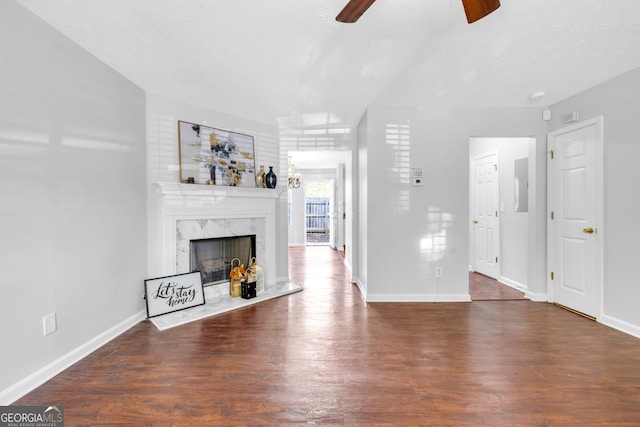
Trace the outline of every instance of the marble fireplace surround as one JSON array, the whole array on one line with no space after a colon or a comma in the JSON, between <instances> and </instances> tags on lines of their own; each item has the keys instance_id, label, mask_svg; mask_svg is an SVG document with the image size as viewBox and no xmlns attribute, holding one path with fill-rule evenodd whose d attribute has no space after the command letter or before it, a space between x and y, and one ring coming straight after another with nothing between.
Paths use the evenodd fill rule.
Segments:
<instances>
[{"instance_id":1,"label":"marble fireplace surround","mask_svg":"<svg viewBox=\"0 0 640 427\"><path fill-rule=\"evenodd\" d=\"M189 240L247 235L256 235L256 262L263 267L266 287L276 282L276 224L275 211L278 194L275 190L239 187L221 187L193 184L155 183L153 187L153 196L151 202L151 211L156 213L155 218L150 219L152 228L158 233L150 232L150 277L160 277L189 272ZM224 294L229 289L226 284L207 286L205 295L209 298Z\"/></svg>"},{"instance_id":2,"label":"marble fireplace surround","mask_svg":"<svg viewBox=\"0 0 640 427\"><path fill-rule=\"evenodd\" d=\"M239 218L227 219L185 219L176 221L176 241L177 253L176 272L188 272L190 265L190 244L191 240L236 236L255 235L256 243L256 259L258 260L261 254L265 254L265 222L263 218ZM207 297L213 297L225 295L228 291L228 283L212 285L206 287ZM256 262L260 265L260 261Z\"/></svg>"},{"instance_id":3,"label":"marble fireplace surround","mask_svg":"<svg viewBox=\"0 0 640 427\"><path fill-rule=\"evenodd\" d=\"M236 187L220 187L192 184L154 183L149 198L149 253L149 277L161 277L188 272L189 266L189 240L252 234L256 234L256 253L257 263L262 266L265 276L265 289L252 299L232 298L228 295L228 283L204 287L206 304L148 319L161 331L190 322L298 292L303 290L302 286L287 282L277 282L276 269L276 203L280 202L277 190Z\"/></svg>"}]
</instances>

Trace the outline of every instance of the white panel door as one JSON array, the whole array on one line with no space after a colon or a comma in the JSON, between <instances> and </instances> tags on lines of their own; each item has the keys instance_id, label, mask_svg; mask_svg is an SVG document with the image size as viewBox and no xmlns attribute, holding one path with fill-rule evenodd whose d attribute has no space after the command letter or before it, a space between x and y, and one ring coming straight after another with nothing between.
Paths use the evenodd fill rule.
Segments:
<instances>
[{"instance_id":1,"label":"white panel door","mask_svg":"<svg viewBox=\"0 0 640 427\"><path fill-rule=\"evenodd\" d=\"M553 276L550 293L553 301L590 316L596 317L599 297L598 222L598 191L597 145L600 133L599 121L589 121L582 125L578 125L551 133L549 138L550 158L549 162L550 182L550 202L551 253L550 265Z\"/></svg>"},{"instance_id":2,"label":"white panel door","mask_svg":"<svg viewBox=\"0 0 640 427\"><path fill-rule=\"evenodd\" d=\"M499 197L498 168L498 155L495 153L474 159L473 173L474 197L474 214L475 256L475 271L496 279L499 275L498 255L499 251L499 223L498 219Z\"/></svg>"}]
</instances>

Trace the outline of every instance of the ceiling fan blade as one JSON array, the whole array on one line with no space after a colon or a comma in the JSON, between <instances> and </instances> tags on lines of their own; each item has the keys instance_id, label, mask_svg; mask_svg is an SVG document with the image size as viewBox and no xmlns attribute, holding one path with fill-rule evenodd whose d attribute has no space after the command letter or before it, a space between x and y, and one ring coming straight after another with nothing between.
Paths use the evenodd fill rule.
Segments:
<instances>
[{"instance_id":1,"label":"ceiling fan blade","mask_svg":"<svg viewBox=\"0 0 640 427\"><path fill-rule=\"evenodd\" d=\"M500 7L500 0L462 0L466 15L468 23L470 24L488 15Z\"/></svg>"},{"instance_id":2,"label":"ceiling fan blade","mask_svg":"<svg viewBox=\"0 0 640 427\"><path fill-rule=\"evenodd\" d=\"M336 21L346 23L355 23L363 14L376 0L350 0L343 9L336 17Z\"/></svg>"}]
</instances>

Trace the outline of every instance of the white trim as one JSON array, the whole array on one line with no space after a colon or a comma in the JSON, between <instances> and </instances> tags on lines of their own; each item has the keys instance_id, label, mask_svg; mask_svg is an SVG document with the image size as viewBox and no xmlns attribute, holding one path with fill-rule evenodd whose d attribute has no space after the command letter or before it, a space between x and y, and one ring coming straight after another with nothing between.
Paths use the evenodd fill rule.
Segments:
<instances>
[{"instance_id":1,"label":"white trim","mask_svg":"<svg viewBox=\"0 0 640 427\"><path fill-rule=\"evenodd\" d=\"M33 390L92 353L115 338L128 330L146 318L146 313L144 310L135 314L71 351L33 373L4 390L0 394L0 405L6 406L11 404Z\"/></svg>"},{"instance_id":2,"label":"white trim","mask_svg":"<svg viewBox=\"0 0 640 427\"><path fill-rule=\"evenodd\" d=\"M501 275L498 279L499 282L515 289L524 292L529 288L527 286L520 283L507 278Z\"/></svg>"},{"instance_id":3,"label":"white trim","mask_svg":"<svg viewBox=\"0 0 640 427\"><path fill-rule=\"evenodd\" d=\"M553 283L550 272L554 271L553 232L550 216L550 212L555 210L553 203L553 187L555 183L552 162L549 151L555 148L552 143L557 135L594 125L596 126L596 139L595 143L596 159L596 179L597 183L596 196L597 200L596 237L596 275L598 279L595 292L597 300L596 319L600 320L604 311L604 241L605 235L604 222L604 120L602 115L558 129L547 134L547 221L547 301L554 302L553 289Z\"/></svg>"},{"instance_id":4,"label":"white trim","mask_svg":"<svg viewBox=\"0 0 640 427\"><path fill-rule=\"evenodd\" d=\"M548 294L544 293L536 293L528 291L525 291L525 297L529 299L534 302L548 302L549 300Z\"/></svg>"},{"instance_id":5,"label":"white trim","mask_svg":"<svg viewBox=\"0 0 640 427\"><path fill-rule=\"evenodd\" d=\"M599 320L602 324L620 331L640 339L640 326L635 325L608 315L603 314Z\"/></svg>"},{"instance_id":6,"label":"white trim","mask_svg":"<svg viewBox=\"0 0 640 427\"><path fill-rule=\"evenodd\" d=\"M366 297L366 302L471 302L470 294L368 294Z\"/></svg>"},{"instance_id":7,"label":"white trim","mask_svg":"<svg viewBox=\"0 0 640 427\"><path fill-rule=\"evenodd\" d=\"M186 197L195 197L208 200L213 200L224 199L230 197L259 198L267 198L274 199L278 197L280 192L274 189L267 189L248 187L217 186L194 184L183 184L171 182L157 182L153 184L158 193L169 197L176 200L180 200Z\"/></svg>"},{"instance_id":8,"label":"white trim","mask_svg":"<svg viewBox=\"0 0 640 427\"><path fill-rule=\"evenodd\" d=\"M350 260L347 257L345 252L345 255L343 259L343 263L350 273L353 271L352 268ZM356 283L356 281L352 275L350 280L351 282L352 283Z\"/></svg>"},{"instance_id":9,"label":"white trim","mask_svg":"<svg viewBox=\"0 0 640 427\"><path fill-rule=\"evenodd\" d=\"M352 277L351 279L351 283L355 283L357 285L360 292L361 297L365 303L366 301L367 303L367 290L365 285L361 283L361 281L356 277Z\"/></svg>"}]
</instances>

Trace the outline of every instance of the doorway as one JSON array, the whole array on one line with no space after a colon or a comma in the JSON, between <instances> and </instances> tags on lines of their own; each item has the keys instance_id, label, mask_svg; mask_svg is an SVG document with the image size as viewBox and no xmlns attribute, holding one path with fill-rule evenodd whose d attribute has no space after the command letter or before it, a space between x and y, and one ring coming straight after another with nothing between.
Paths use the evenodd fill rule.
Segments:
<instances>
[{"instance_id":1,"label":"doorway","mask_svg":"<svg viewBox=\"0 0 640 427\"><path fill-rule=\"evenodd\" d=\"M290 161L294 166L294 173L298 173L301 178L301 184L299 188L289 188L288 193L289 216L288 241L290 247L312 245L326 245L343 252L351 237L350 235L352 228L349 221L352 201L351 156L350 151L288 151L287 155Z\"/></svg>"},{"instance_id":2,"label":"doorway","mask_svg":"<svg viewBox=\"0 0 640 427\"><path fill-rule=\"evenodd\" d=\"M472 137L469 145L469 271L473 273L481 273L483 278L495 279L496 287L506 285L519 291L526 292L529 260L529 205L528 200L530 191L528 162L530 151L535 145L535 139L527 137L499 138L486 138ZM482 280L485 284L490 282Z\"/></svg>"},{"instance_id":3,"label":"doorway","mask_svg":"<svg viewBox=\"0 0 640 427\"><path fill-rule=\"evenodd\" d=\"M306 237L305 242L307 246L318 245L330 246L332 241L331 238L333 234L332 219L334 192L334 180L305 181L304 191L305 217L305 233Z\"/></svg>"}]
</instances>

